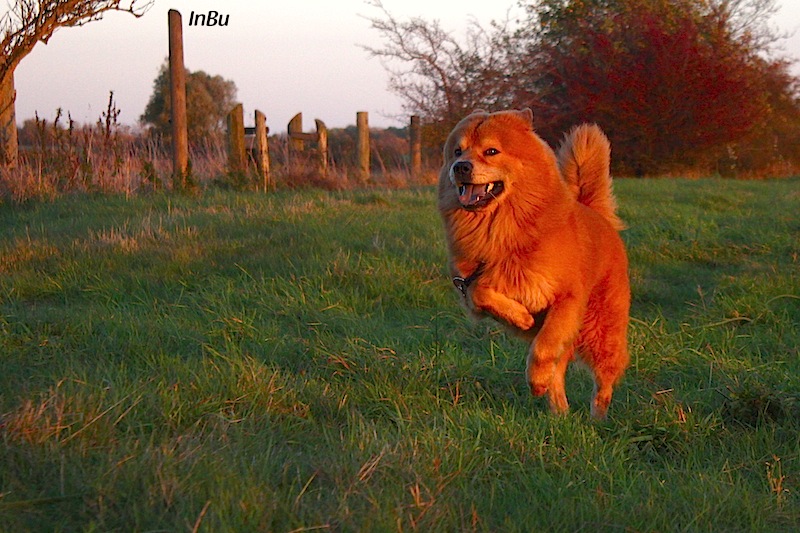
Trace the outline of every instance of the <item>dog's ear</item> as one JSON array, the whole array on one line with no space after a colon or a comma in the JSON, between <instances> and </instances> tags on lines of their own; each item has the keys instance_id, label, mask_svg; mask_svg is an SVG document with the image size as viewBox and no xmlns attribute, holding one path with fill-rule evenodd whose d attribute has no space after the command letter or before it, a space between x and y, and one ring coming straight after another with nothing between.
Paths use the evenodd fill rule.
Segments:
<instances>
[{"instance_id":1,"label":"dog's ear","mask_svg":"<svg viewBox=\"0 0 800 533\"><path fill-rule=\"evenodd\" d=\"M526 108L518 112L519 116L524 119L527 123L531 125L532 128L533 124L533 113L531 109L530 108Z\"/></svg>"}]
</instances>

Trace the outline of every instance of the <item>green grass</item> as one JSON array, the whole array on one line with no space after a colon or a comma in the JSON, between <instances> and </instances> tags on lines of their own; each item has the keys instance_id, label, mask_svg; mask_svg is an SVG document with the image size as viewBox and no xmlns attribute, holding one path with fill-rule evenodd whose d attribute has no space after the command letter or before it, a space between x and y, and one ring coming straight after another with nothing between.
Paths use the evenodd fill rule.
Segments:
<instances>
[{"instance_id":1,"label":"green grass","mask_svg":"<svg viewBox=\"0 0 800 533\"><path fill-rule=\"evenodd\" d=\"M789 531L800 523L800 181L626 180L616 183L631 262L632 291L631 366L612 403L608 421L595 424L588 413L591 379L580 369L570 370L567 387L573 410L565 417L550 416L543 401L530 398L523 378L525 346L489 321L473 324L464 317L446 274L443 239L432 189L401 191L243 193L211 192L202 197L65 197L52 202L0 208L0 531L459 531Z\"/></svg>"}]
</instances>

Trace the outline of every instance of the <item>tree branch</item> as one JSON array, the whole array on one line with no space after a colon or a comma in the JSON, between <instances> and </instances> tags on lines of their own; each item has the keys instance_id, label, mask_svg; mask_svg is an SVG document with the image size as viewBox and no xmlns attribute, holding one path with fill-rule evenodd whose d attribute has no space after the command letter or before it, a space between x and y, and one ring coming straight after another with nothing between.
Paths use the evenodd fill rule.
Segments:
<instances>
[{"instance_id":1,"label":"tree branch","mask_svg":"<svg viewBox=\"0 0 800 533\"><path fill-rule=\"evenodd\" d=\"M47 43L58 28L80 26L92 21L101 19L104 13L108 11L127 12L138 18L142 16L152 5L155 0L16 0L7 13L0 18L0 49L3 55L0 61L0 80L13 70L26 55L31 52L37 42Z\"/></svg>"}]
</instances>

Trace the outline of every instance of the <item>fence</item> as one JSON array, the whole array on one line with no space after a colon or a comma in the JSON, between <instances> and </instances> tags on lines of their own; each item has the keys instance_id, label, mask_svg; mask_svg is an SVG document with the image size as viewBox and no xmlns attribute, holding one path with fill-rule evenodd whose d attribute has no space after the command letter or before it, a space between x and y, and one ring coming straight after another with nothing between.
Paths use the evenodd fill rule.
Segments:
<instances>
[{"instance_id":1,"label":"fence","mask_svg":"<svg viewBox=\"0 0 800 533\"><path fill-rule=\"evenodd\" d=\"M180 183L185 179L188 167L188 144L186 110L185 68L183 59L182 16L177 10L169 10L168 16L169 36L169 56L173 163L173 181ZM255 110L255 128L244 128L243 106L239 103L227 116L227 127L228 169L231 174L247 174L249 160L245 134L252 135L254 139L250 151L264 190L270 190L270 161L266 121L266 116L259 110ZM327 176L329 169L328 129L322 120L315 119L316 129L315 133L304 133L302 126L302 113L297 113L286 126L289 143L288 158L299 159L310 152L316 160L316 171L323 177ZM357 112L356 120L357 130L357 150L356 165L359 182L366 183L370 178L370 138L367 112ZM421 130L419 116L412 116L409 125L409 168L412 179L418 179L421 174ZM309 142L316 146L307 150Z\"/></svg>"},{"instance_id":2,"label":"fence","mask_svg":"<svg viewBox=\"0 0 800 533\"><path fill-rule=\"evenodd\" d=\"M227 141L229 171L233 173L247 173L249 161L254 162L256 172L262 182L264 190L268 190L270 185L270 159L268 143L269 130L266 125L266 116L259 110L255 110L255 127L243 127L243 106L239 103L228 115ZM303 132L303 113L298 113L287 123L287 166L295 162L299 165L312 160L316 172L323 178L327 177L330 167L331 157L328 139L328 128L322 120L315 119L316 132ZM362 183L368 182L371 176L371 148L367 112L358 112L356 117L357 131L356 151L354 164L358 180ZM419 179L421 175L421 134L419 117L412 115L409 127L409 170L412 179Z\"/></svg>"}]
</instances>

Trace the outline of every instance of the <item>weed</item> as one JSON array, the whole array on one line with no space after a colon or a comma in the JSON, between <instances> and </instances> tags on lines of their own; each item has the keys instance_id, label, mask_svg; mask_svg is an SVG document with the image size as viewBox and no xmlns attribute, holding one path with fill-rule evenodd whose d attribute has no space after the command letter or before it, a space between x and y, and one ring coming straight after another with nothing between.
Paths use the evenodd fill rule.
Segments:
<instances>
[{"instance_id":1,"label":"weed","mask_svg":"<svg viewBox=\"0 0 800 533\"><path fill-rule=\"evenodd\" d=\"M756 427L765 423L779 423L787 419L800 419L800 394L796 391L787 391L767 384L756 375L750 374L741 380L735 379L728 385L726 393L721 393L725 400L723 410L723 415L727 420L751 427Z\"/></svg>"},{"instance_id":2,"label":"weed","mask_svg":"<svg viewBox=\"0 0 800 533\"><path fill-rule=\"evenodd\" d=\"M156 170L155 165L152 161L142 157L141 162L140 180L143 191L158 191L163 189L163 183Z\"/></svg>"},{"instance_id":3,"label":"weed","mask_svg":"<svg viewBox=\"0 0 800 533\"><path fill-rule=\"evenodd\" d=\"M783 473L781 460L778 456L773 456L773 460L766 463L766 475L769 488L771 493L775 495L776 501L776 505L779 509L782 508L789 491L785 486L786 477Z\"/></svg>"}]
</instances>

